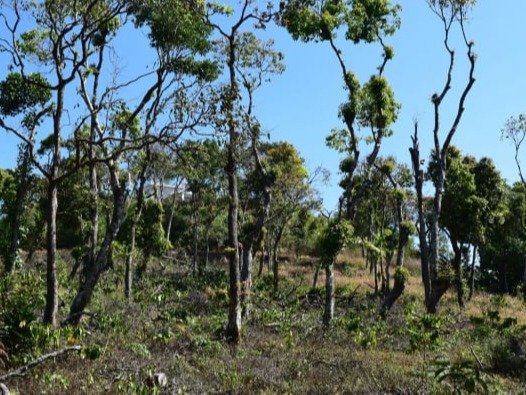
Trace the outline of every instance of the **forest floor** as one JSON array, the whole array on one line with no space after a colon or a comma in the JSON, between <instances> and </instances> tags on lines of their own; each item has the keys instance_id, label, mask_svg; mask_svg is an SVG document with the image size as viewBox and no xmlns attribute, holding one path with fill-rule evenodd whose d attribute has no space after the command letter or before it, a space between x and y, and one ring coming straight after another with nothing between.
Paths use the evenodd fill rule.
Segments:
<instances>
[{"instance_id":1,"label":"forest floor","mask_svg":"<svg viewBox=\"0 0 526 395\"><path fill-rule=\"evenodd\" d=\"M526 317L523 301L507 296L495 296L478 292L463 310L458 307L453 289L442 299L439 315L431 316L424 313L423 294L417 262L407 262L411 277L404 294L395 305L386 320L379 319L378 306L382 299L374 291L374 279L359 257L342 256L336 270L336 315L330 329L322 326L324 277L321 272L316 290L311 287L315 267L312 259L291 260L281 265L279 294L272 293L272 277L265 272L261 278L254 278L251 319L243 324L242 342L236 347L229 346L223 337L227 311L227 276L224 267L211 268L201 277L193 276L189 268L164 262L163 266L153 265L142 280L136 281L133 302L128 305L124 300L123 270L118 262L113 270L106 272L98 287L89 311L78 328L63 327L55 332L36 321L30 323L31 313L23 309L41 308L44 289L45 269L41 264L18 275L16 286L2 296L2 318L11 317L11 326L4 326L2 336L19 336L18 343L6 344L11 361L0 372L0 376L44 354L79 344L83 350L51 358L18 376L2 380L13 394L341 394L526 393L526 361L523 355ZM65 256L61 261L61 317L65 317L78 283L67 278L70 260ZM167 379L166 387L152 389L149 378L155 373L164 373Z\"/></svg>"}]
</instances>

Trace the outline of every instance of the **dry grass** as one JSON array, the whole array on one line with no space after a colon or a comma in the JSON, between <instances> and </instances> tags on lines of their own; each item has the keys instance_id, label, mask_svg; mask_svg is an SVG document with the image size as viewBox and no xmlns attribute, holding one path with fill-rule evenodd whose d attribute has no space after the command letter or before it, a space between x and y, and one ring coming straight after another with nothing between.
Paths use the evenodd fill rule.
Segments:
<instances>
[{"instance_id":1,"label":"dry grass","mask_svg":"<svg viewBox=\"0 0 526 395\"><path fill-rule=\"evenodd\" d=\"M236 348L229 347L221 336L227 313L226 276L212 273L207 280L194 280L181 268L170 268L162 273L154 267L144 280L137 284L134 303L129 306L122 302L122 282L116 281L122 272L108 273L96 293L90 317L85 320L79 342L100 351L100 356L93 360L72 354L42 364L23 377L11 379L6 383L14 394L150 394L147 384L148 373L162 371L169 377L169 385L159 393L303 394L345 393L360 394L405 394L422 393L439 394L452 392L451 384L436 382L430 374L429 361L443 354L452 361L473 360L470 347L479 355L485 367L484 374L490 384L506 393L520 393L526 381L522 374L503 374L493 369L491 349L494 344L475 336L469 316L481 317L489 309L499 306L502 317L516 317L519 325L526 323L523 301L510 297L496 298L486 294L477 294L462 312L456 305L454 292L447 293L441 303L441 311L445 312L439 334L442 341L437 350L427 352L427 369L423 364L423 345L411 354L406 309L414 309L416 320L423 311L423 294L417 261L407 262L412 274L404 296L398 301L386 322L379 320L377 308L382 299L373 294L374 283L359 254L347 253L339 257L336 267L337 301L335 321L329 331L321 325L324 273L320 272L318 291L309 291L317 261L311 259L281 264L280 294L276 297L271 294L271 278L267 276L254 280L252 321L245 323L242 343ZM65 346L68 340L64 338L49 348Z\"/></svg>"}]
</instances>

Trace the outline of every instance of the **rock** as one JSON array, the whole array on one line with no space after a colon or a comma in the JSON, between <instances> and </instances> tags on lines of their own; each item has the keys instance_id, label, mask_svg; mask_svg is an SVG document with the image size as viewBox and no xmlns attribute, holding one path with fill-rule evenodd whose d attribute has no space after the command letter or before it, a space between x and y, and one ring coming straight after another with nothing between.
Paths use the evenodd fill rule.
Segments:
<instances>
[{"instance_id":1,"label":"rock","mask_svg":"<svg viewBox=\"0 0 526 395\"><path fill-rule=\"evenodd\" d=\"M168 384L168 380L166 374L159 372L160 373L155 373L147 378L147 385L150 387L157 387L162 388L167 386Z\"/></svg>"},{"instance_id":2,"label":"rock","mask_svg":"<svg viewBox=\"0 0 526 395\"><path fill-rule=\"evenodd\" d=\"M166 374L162 373L155 373L153 377L154 385L161 388L166 387L168 384L168 380Z\"/></svg>"}]
</instances>

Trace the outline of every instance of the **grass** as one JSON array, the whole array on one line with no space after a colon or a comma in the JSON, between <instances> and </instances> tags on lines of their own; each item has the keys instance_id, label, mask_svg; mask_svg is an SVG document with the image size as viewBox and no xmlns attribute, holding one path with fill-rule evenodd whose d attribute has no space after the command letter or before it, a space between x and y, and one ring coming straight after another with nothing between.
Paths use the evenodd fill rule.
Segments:
<instances>
[{"instance_id":1,"label":"grass","mask_svg":"<svg viewBox=\"0 0 526 395\"><path fill-rule=\"evenodd\" d=\"M14 394L146 394L155 393L148 385L148 376L155 372L167 374L169 386L156 393L190 394L213 393L265 394L302 393L405 394L422 393L439 394L473 390L478 393L522 393L526 380L524 359L510 352L510 339L522 340L526 315L522 300L478 293L462 312L456 305L454 292L447 294L441 304L441 312L428 328L423 307L418 265L411 261L411 277L406 291L385 322L379 319L377 307L381 299L373 294L373 280L359 256L348 255L341 257L336 269L337 300L335 321L328 330L321 325L324 275L321 271L317 290L310 289L316 261L309 260L282 264L279 296L272 295L272 278L268 275L254 279L253 310L250 322L244 323L242 343L235 349L225 343L223 336L227 307L227 278L223 267L211 268L203 278L194 278L185 267L168 267L163 273L154 265L142 281L136 283L133 304L123 303L123 271L120 265L106 274L97 290L94 301L80 328L64 328L50 335L37 322L33 323L40 340L11 358L11 369L38 355L76 343L84 345L83 353L66 355L46 362L31 370L23 377L10 378L6 383ZM78 282L69 282L64 264L61 293L70 298ZM43 276L42 268L36 268L32 275ZM474 377L480 378L471 388L470 379ZM475 355L483 365L477 365Z\"/></svg>"}]
</instances>

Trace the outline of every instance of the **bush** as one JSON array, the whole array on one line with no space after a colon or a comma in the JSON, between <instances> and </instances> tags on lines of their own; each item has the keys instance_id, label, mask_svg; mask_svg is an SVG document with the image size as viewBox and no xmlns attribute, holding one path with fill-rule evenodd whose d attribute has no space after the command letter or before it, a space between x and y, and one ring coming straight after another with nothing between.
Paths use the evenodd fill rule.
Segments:
<instances>
[{"instance_id":1,"label":"bush","mask_svg":"<svg viewBox=\"0 0 526 395\"><path fill-rule=\"evenodd\" d=\"M44 295L37 290L45 289L41 277L32 273L18 273L13 275L3 277L0 281L0 339L8 349L11 355L18 354L22 354L31 351L38 346L43 344L36 344L43 340L38 334L37 325L37 312L43 308L44 304Z\"/></svg>"}]
</instances>

